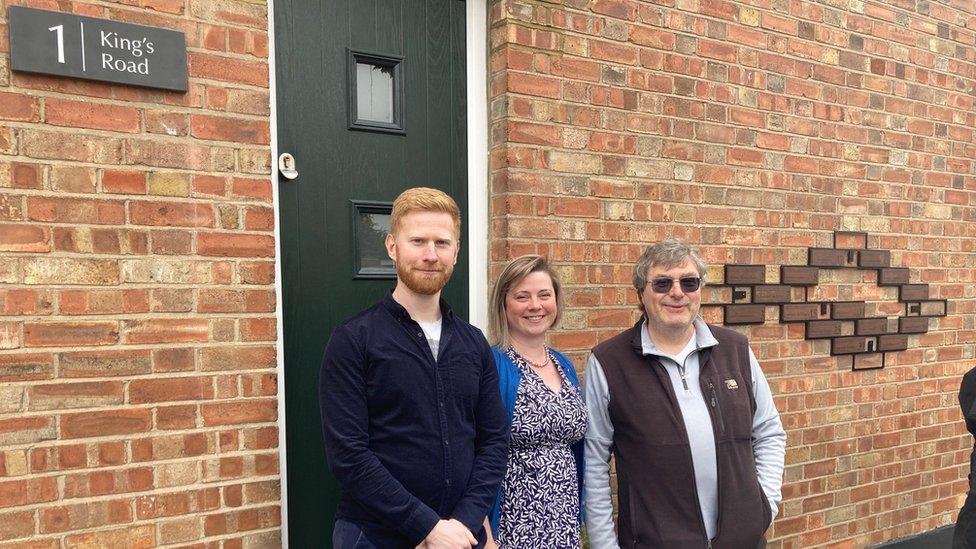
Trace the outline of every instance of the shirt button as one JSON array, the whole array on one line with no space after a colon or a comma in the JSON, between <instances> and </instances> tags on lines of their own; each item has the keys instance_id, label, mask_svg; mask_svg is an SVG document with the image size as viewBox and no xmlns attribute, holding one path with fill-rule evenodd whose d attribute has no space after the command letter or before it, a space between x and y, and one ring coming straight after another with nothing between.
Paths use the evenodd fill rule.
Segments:
<instances>
[{"instance_id":1,"label":"shirt button","mask_svg":"<svg viewBox=\"0 0 976 549\"><path fill-rule=\"evenodd\" d=\"M446 484L447 486L451 486L451 479L446 479Z\"/></svg>"}]
</instances>

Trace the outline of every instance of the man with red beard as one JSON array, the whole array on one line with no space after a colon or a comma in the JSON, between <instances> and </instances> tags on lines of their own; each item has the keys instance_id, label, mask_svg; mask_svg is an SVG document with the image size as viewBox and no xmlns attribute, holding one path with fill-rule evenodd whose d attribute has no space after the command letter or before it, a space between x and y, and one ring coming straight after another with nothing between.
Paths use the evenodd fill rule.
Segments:
<instances>
[{"instance_id":1,"label":"man with red beard","mask_svg":"<svg viewBox=\"0 0 976 549\"><path fill-rule=\"evenodd\" d=\"M341 324L333 333L321 364L319 397L327 461L342 490L333 532L333 546L338 549L388 548L465 549L484 546L485 538L483 524L503 476L507 454L508 430L491 351L481 331L455 316L439 294L450 278L459 253L460 215L456 202L443 192L428 188L414 188L404 191L394 202L386 248L396 265L397 285L382 301Z\"/></svg>"}]
</instances>

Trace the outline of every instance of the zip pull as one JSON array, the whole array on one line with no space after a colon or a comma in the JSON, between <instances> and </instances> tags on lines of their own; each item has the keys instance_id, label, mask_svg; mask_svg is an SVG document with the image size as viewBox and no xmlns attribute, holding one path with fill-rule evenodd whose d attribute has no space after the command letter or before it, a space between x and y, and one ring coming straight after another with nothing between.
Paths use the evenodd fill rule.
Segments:
<instances>
[{"instance_id":1,"label":"zip pull","mask_svg":"<svg viewBox=\"0 0 976 549\"><path fill-rule=\"evenodd\" d=\"M679 374L685 391L689 391L689 387L687 381L686 372L684 364L680 364L679 367Z\"/></svg>"},{"instance_id":2,"label":"zip pull","mask_svg":"<svg viewBox=\"0 0 976 549\"><path fill-rule=\"evenodd\" d=\"M724 436L725 430L724 420L722 415L722 411L717 400L717 393L714 386L709 379L708 384L711 394L711 405L715 412L717 422L719 426L720 431Z\"/></svg>"}]
</instances>

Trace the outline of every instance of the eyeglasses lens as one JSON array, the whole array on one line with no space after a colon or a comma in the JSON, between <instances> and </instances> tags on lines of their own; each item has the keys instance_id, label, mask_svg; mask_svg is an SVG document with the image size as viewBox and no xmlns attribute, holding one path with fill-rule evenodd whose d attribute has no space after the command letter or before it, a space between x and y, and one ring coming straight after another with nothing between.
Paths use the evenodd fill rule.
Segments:
<instances>
[{"instance_id":1,"label":"eyeglasses lens","mask_svg":"<svg viewBox=\"0 0 976 549\"><path fill-rule=\"evenodd\" d=\"M651 288L653 292L661 294L668 293L673 286L675 280L668 278L659 278L651 281ZM682 292L689 293L697 291L700 287L701 279L698 277L683 277L678 280Z\"/></svg>"}]
</instances>

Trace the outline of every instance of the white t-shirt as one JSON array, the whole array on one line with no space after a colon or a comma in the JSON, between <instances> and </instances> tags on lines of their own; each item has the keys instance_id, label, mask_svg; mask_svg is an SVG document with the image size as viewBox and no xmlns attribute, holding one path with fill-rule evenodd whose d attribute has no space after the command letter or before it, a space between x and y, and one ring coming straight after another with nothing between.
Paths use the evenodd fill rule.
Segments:
<instances>
[{"instance_id":1,"label":"white t-shirt","mask_svg":"<svg viewBox=\"0 0 976 549\"><path fill-rule=\"evenodd\" d=\"M437 361L442 325L442 319L438 319L437 321L431 322L418 322L424 333L431 351L433 358Z\"/></svg>"}]
</instances>

